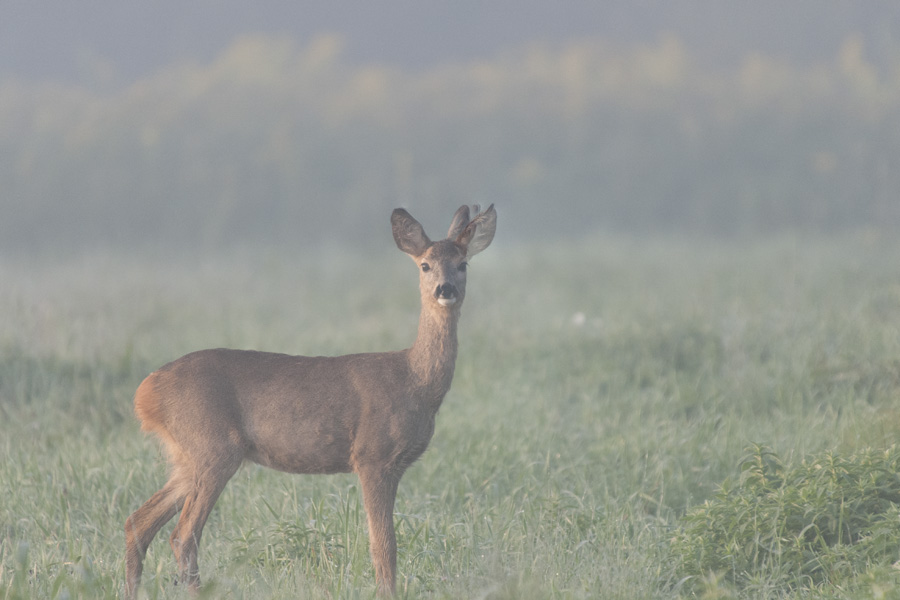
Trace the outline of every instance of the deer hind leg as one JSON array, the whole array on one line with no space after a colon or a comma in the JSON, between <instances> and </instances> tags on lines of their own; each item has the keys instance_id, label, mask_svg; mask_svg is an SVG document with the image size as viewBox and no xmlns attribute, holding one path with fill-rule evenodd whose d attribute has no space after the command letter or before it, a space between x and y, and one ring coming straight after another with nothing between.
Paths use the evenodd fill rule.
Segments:
<instances>
[{"instance_id":1,"label":"deer hind leg","mask_svg":"<svg viewBox=\"0 0 900 600\"><path fill-rule=\"evenodd\" d=\"M378 595L382 597L394 596L395 591L396 554L397 550L393 518L393 510L400 477L392 473L386 473L380 469L362 469L359 473L363 494L364 504L367 516L370 541L370 551L375 571Z\"/></svg>"},{"instance_id":2,"label":"deer hind leg","mask_svg":"<svg viewBox=\"0 0 900 600\"><path fill-rule=\"evenodd\" d=\"M170 539L170 543L177 562L179 574L178 581L186 583L191 590L197 591L199 587L198 548L203 528L214 505L227 483L241 464L241 459L225 461L197 472L191 488L185 499L181 514Z\"/></svg>"},{"instance_id":3,"label":"deer hind leg","mask_svg":"<svg viewBox=\"0 0 900 600\"><path fill-rule=\"evenodd\" d=\"M127 519L125 525L126 549L126 598L135 598L142 574L143 562L149 545L159 531L180 509L185 497L184 475L182 471L175 470L167 483Z\"/></svg>"}]
</instances>

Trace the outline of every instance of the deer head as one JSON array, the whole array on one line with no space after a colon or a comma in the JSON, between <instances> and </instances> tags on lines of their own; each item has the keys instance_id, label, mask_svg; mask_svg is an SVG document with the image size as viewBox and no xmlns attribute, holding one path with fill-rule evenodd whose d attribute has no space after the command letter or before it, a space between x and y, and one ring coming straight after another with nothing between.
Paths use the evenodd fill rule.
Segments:
<instances>
[{"instance_id":1,"label":"deer head","mask_svg":"<svg viewBox=\"0 0 900 600\"><path fill-rule=\"evenodd\" d=\"M409 255L418 264L420 272L420 289L422 296L423 307L429 307L458 310L465 296L467 260L489 246L496 230L496 212L492 204L486 211L479 213L478 205L474 207L476 215L470 219L469 207L464 205L455 213L446 239L432 243L419 222L412 217L406 210L398 208L393 211L391 218L393 234L398 248Z\"/></svg>"}]
</instances>

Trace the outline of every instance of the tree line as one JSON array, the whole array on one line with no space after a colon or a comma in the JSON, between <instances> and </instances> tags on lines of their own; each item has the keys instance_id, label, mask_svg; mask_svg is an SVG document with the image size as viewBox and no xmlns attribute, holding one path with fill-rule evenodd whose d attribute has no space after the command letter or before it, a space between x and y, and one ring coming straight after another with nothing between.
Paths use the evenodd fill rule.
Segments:
<instances>
[{"instance_id":1,"label":"tree line","mask_svg":"<svg viewBox=\"0 0 900 600\"><path fill-rule=\"evenodd\" d=\"M410 72L379 64L351 64L343 58L340 38L325 35L304 45L271 35L240 38L210 64L178 63L117 91L105 93L60 85L0 81L0 248L142 244L217 247L238 242L319 243L336 231L363 245L382 233L377 226L393 206L404 205L435 221L462 202L500 204L513 236L573 236L603 230L633 232L671 231L707 235L755 235L790 230L826 232L850 229L897 229L900 219L900 50L892 68L877 68L866 61L864 39L850 36L836 55L802 68L771 57L750 54L734 68L705 68L671 35L650 46L620 46L589 39L556 46L534 44L479 61Z\"/></svg>"}]
</instances>

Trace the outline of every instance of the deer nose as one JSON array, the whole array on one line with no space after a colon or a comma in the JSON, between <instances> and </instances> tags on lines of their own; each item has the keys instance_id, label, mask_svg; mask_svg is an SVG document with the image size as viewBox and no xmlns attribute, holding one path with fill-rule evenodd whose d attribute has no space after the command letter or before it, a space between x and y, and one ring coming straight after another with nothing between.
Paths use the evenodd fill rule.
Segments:
<instances>
[{"instance_id":1,"label":"deer nose","mask_svg":"<svg viewBox=\"0 0 900 600\"><path fill-rule=\"evenodd\" d=\"M458 293L456 286L450 283L445 283L437 286L434 294L436 299L455 300Z\"/></svg>"}]
</instances>

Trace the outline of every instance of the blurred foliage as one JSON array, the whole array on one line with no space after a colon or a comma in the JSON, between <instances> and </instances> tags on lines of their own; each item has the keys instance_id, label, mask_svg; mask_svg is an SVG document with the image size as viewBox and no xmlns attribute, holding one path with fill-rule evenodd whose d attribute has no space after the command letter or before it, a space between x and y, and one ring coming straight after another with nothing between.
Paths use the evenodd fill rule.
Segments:
<instances>
[{"instance_id":1,"label":"blurred foliage","mask_svg":"<svg viewBox=\"0 0 900 600\"><path fill-rule=\"evenodd\" d=\"M117 92L102 94L76 87L0 82L0 245L7 247L140 244L215 247L236 241L323 242L324 231L339 231L364 246L379 229L371 227L396 205L412 206L427 219L445 214L447 204L498 202L517 235L556 237L604 229L640 232L665 230L730 235L792 230L892 229L900 225L900 172L894 163L900 149L900 50L892 67L867 63L863 39L850 36L836 55L810 67L796 67L772 57L751 54L733 68L706 69L671 35L652 46L623 47L590 40L560 46L532 45L478 62L448 65L412 73L377 64L353 65L343 58L341 38L325 35L302 47L287 39L265 35L241 38L210 64L176 64Z\"/></svg>"}]
</instances>

